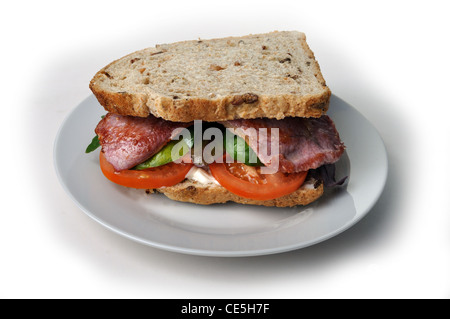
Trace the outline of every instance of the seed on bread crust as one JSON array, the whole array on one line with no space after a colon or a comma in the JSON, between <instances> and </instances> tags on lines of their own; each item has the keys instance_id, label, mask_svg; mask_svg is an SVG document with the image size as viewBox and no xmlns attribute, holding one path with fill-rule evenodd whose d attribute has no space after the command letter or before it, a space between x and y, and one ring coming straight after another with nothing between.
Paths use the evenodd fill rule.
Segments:
<instances>
[{"instance_id":1,"label":"seed on bread crust","mask_svg":"<svg viewBox=\"0 0 450 319\"><path fill-rule=\"evenodd\" d=\"M245 103L249 104L257 102L259 97L258 96L258 95L251 93L245 93L242 97Z\"/></svg>"},{"instance_id":2,"label":"seed on bread crust","mask_svg":"<svg viewBox=\"0 0 450 319\"><path fill-rule=\"evenodd\" d=\"M323 112L327 111L326 110L326 106L327 107L325 104L318 102L320 103L317 103L311 104L311 108L317 109L322 111Z\"/></svg>"},{"instance_id":3,"label":"seed on bread crust","mask_svg":"<svg viewBox=\"0 0 450 319\"><path fill-rule=\"evenodd\" d=\"M225 68L218 65L213 64L212 63L209 67L210 70L215 71L220 71L225 69Z\"/></svg>"},{"instance_id":4,"label":"seed on bread crust","mask_svg":"<svg viewBox=\"0 0 450 319\"><path fill-rule=\"evenodd\" d=\"M242 95L236 95L234 96L232 102L231 100L231 104L237 106L243 104L243 103L250 104L257 102L259 97L256 94L252 93L246 93Z\"/></svg>"},{"instance_id":5,"label":"seed on bread crust","mask_svg":"<svg viewBox=\"0 0 450 319\"><path fill-rule=\"evenodd\" d=\"M112 78L113 78L108 72L104 71L101 73L104 74L106 77L111 79Z\"/></svg>"},{"instance_id":6,"label":"seed on bread crust","mask_svg":"<svg viewBox=\"0 0 450 319\"><path fill-rule=\"evenodd\" d=\"M233 100L231 102L232 105L236 106L240 105L244 103L242 96L243 95L235 95L233 98Z\"/></svg>"}]
</instances>

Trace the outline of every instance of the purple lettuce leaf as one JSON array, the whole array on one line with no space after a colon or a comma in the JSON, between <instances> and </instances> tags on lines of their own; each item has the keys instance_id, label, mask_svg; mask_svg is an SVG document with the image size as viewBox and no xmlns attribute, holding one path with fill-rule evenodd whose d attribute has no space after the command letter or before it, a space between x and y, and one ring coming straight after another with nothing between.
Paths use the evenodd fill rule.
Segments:
<instances>
[{"instance_id":1,"label":"purple lettuce leaf","mask_svg":"<svg viewBox=\"0 0 450 319\"><path fill-rule=\"evenodd\" d=\"M335 164L327 164L315 169L310 171L311 176L315 178L323 181L325 187L332 187L339 186L343 185L348 178L348 176L346 176L337 181L336 182L335 171L336 171Z\"/></svg>"}]
</instances>

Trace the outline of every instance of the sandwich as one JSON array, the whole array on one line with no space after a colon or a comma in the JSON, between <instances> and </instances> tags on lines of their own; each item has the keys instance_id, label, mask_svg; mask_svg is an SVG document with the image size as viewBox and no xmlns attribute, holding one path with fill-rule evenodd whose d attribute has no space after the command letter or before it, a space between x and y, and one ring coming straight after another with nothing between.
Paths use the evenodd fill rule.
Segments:
<instances>
[{"instance_id":1,"label":"sandwich","mask_svg":"<svg viewBox=\"0 0 450 319\"><path fill-rule=\"evenodd\" d=\"M206 40L202 39L158 45L132 53L109 64L96 73L89 86L99 103L107 112L95 129L96 134L85 152L91 152L100 147L100 168L107 179L122 186L146 190L148 194L161 193L173 200L206 205L230 202L245 204L284 207L310 204L322 196L325 187L343 184L345 180L335 181L334 166L346 149L331 118L327 114L331 93L303 33L294 31L284 31L262 34Z\"/></svg>"}]
</instances>

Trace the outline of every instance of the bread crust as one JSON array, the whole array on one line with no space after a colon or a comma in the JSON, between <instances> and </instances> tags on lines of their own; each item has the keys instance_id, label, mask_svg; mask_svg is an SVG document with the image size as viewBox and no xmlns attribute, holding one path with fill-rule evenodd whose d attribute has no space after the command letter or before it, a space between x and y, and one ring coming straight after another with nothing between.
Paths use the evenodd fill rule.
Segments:
<instances>
[{"instance_id":1,"label":"bread crust","mask_svg":"<svg viewBox=\"0 0 450 319\"><path fill-rule=\"evenodd\" d=\"M152 101L148 104L148 97L142 94L118 93L104 91L91 88L101 105L109 112L118 114L142 117L146 117L152 114L170 121L179 122L190 122L194 120L199 119L206 121L223 121L237 119L271 118L280 119L287 117L319 117L323 115L327 112L329 105L329 100L331 93L329 90L319 96L304 96L300 97L292 96L262 96L256 104L244 104L237 107L231 104L234 96L228 96L220 99L212 100L197 98L179 101L164 97Z\"/></svg>"},{"instance_id":2,"label":"bread crust","mask_svg":"<svg viewBox=\"0 0 450 319\"><path fill-rule=\"evenodd\" d=\"M150 193L158 192L163 194L173 200L198 204L207 205L230 202L234 202L242 204L246 204L273 207L291 207L299 205L306 205L311 203L321 197L324 191L323 183L310 179L301 187L296 191L290 194L271 200L264 200L266 201L248 199L241 197L230 192L220 185L210 184L199 184L197 181L187 180L174 186L161 188L147 191Z\"/></svg>"},{"instance_id":3,"label":"bread crust","mask_svg":"<svg viewBox=\"0 0 450 319\"><path fill-rule=\"evenodd\" d=\"M123 115L146 117L150 114L172 121L181 122L189 122L200 119L206 121L223 121L241 118L245 119L260 118L272 118L281 119L285 117L319 117L326 113L328 109L331 92L326 84L314 55L307 43L303 33L298 33L297 41L307 54L307 58L312 61L311 65L315 77L322 87L321 92L317 94L280 94L272 95L258 94L257 101L246 102L238 104L234 103L235 94L222 95L216 98L208 98L195 96L178 98L150 91L142 92L135 92L115 91L110 88L106 90L102 82L109 78L108 69L117 62L128 58L137 52L126 56L111 63L95 74L89 86L92 91L106 111ZM221 39L205 40L206 41L215 41ZM240 37L244 39L251 36Z\"/></svg>"}]
</instances>

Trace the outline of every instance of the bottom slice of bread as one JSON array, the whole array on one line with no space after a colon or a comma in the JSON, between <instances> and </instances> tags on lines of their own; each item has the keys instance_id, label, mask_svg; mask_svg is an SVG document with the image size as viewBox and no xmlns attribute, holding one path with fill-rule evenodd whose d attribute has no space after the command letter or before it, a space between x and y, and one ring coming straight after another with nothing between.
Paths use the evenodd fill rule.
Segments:
<instances>
[{"instance_id":1,"label":"bottom slice of bread","mask_svg":"<svg viewBox=\"0 0 450 319\"><path fill-rule=\"evenodd\" d=\"M288 195L278 198L270 200L254 200L241 197L232 193L220 185L212 184L202 184L188 179L174 186L148 190L149 193L158 192L163 194L173 200L185 202L189 202L203 205L207 205L220 203L233 202L244 204L283 207L290 207L300 205L306 205L316 200L322 196L324 190L322 182L310 177L298 190Z\"/></svg>"}]
</instances>

